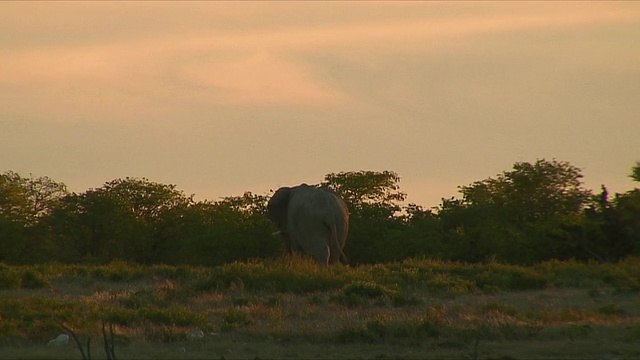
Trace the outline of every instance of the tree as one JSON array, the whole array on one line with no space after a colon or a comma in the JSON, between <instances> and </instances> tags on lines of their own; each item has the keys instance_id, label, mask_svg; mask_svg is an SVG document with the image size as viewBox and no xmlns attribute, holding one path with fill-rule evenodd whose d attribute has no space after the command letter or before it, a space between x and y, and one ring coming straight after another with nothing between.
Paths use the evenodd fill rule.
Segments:
<instances>
[{"instance_id":1,"label":"tree","mask_svg":"<svg viewBox=\"0 0 640 360\"><path fill-rule=\"evenodd\" d=\"M491 206L504 209L503 214L510 217L513 221L524 222L530 221L547 220L559 216L573 216L579 213L585 204L591 197L590 191L583 188L581 180L582 176L580 169L573 166L567 162L549 161L543 159L537 161L533 164L526 162L514 163L513 171L500 173L496 179L492 178L474 183L460 188L465 203L471 206Z\"/></svg>"},{"instance_id":2,"label":"tree","mask_svg":"<svg viewBox=\"0 0 640 360\"><path fill-rule=\"evenodd\" d=\"M32 176L25 178L14 172L10 171L0 174L0 261L15 262L21 262L25 259L29 258L36 262L51 246L47 237L43 235L37 225L40 219L50 213L52 209L67 193L66 186L62 183L58 183L47 177L40 177L36 178Z\"/></svg>"},{"instance_id":3,"label":"tree","mask_svg":"<svg viewBox=\"0 0 640 360\"><path fill-rule=\"evenodd\" d=\"M351 263L377 262L378 261L393 260L389 255L398 253L391 249L403 245L397 241L397 237L391 239L390 235L396 233L403 225L402 217L397 216L401 209L400 203L405 200L406 194L401 192L398 184L400 180L399 175L391 171L376 172L372 171L359 171L357 172L349 172L333 173L326 175L321 185L326 187L340 195L348 205L350 213L350 223L348 239L345 248L345 252Z\"/></svg>"},{"instance_id":4,"label":"tree","mask_svg":"<svg viewBox=\"0 0 640 360\"><path fill-rule=\"evenodd\" d=\"M179 225L173 228L175 233L171 236L175 240L172 244L176 247L171 251L167 252L167 257L163 258L162 262L205 265L217 265L228 262L247 260L253 258L265 258L278 256L286 251L280 237L270 235L274 230L271 224L265 215L268 197L247 192L241 196L227 197L214 202L208 201L198 202L182 210L178 221Z\"/></svg>"},{"instance_id":5,"label":"tree","mask_svg":"<svg viewBox=\"0 0 640 360\"><path fill-rule=\"evenodd\" d=\"M573 234L579 247L587 257L600 261L615 262L631 254L637 254L640 250L640 189L634 189L622 194L616 194L611 201L607 188L603 185L600 194L593 197L591 202L584 210L580 223L567 227ZM640 161L631 170L630 178L640 182Z\"/></svg>"},{"instance_id":6,"label":"tree","mask_svg":"<svg viewBox=\"0 0 640 360\"><path fill-rule=\"evenodd\" d=\"M580 240L580 246L591 257L599 261L615 262L634 252L635 248L640 249L640 211L640 191L631 191L624 194L616 194L614 200L610 201L607 188L603 184L601 193L594 197L593 203L585 209L583 218L579 228Z\"/></svg>"},{"instance_id":7,"label":"tree","mask_svg":"<svg viewBox=\"0 0 640 360\"><path fill-rule=\"evenodd\" d=\"M632 253L636 255L640 254L640 189L636 188L623 194L616 194L616 197L614 201L615 207L619 216L620 225L625 243L629 245L629 253L626 254Z\"/></svg>"},{"instance_id":8,"label":"tree","mask_svg":"<svg viewBox=\"0 0 640 360\"><path fill-rule=\"evenodd\" d=\"M191 196L186 196L173 185L165 185L138 178L114 179L104 184L101 188L89 190L80 194L72 194L64 198L61 203L44 222L57 237L57 243L66 250L60 252L63 261L75 262L79 261L106 262L116 259L146 263L155 262L166 250L173 240L164 234L172 232L170 227L176 225L170 221L168 214L177 214L179 208L185 208L194 202Z\"/></svg>"},{"instance_id":9,"label":"tree","mask_svg":"<svg viewBox=\"0 0 640 360\"><path fill-rule=\"evenodd\" d=\"M443 235L440 220L434 211L415 204L409 204L403 208L404 212L399 218L401 224L385 234L385 238L388 243L396 245L381 250L383 256L387 256L387 260L400 260L408 258L423 257L441 259L449 258L443 239Z\"/></svg>"},{"instance_id":10,"label":"tree","mask_svg":"<svg viewBox=\"0 0 640 360\"><path fill-rule=\"evenodd\" d=\"M633 181L640 182L640 161L638 161L632 168L631 173L629 176Z\"/></svg>"},{"instance_id":11,"label":"tree","mask_svg":"<svg viewBox=\"0 0 640 360\"><path fill-rule=\"evenodd\" d=\"M405 200L406 194L399 191L399 184L400 178L397 173L390 171L375 172L373 171L360 171L356 172L344 172L327 174L321 184L339 194L348 205L352 213L356 213L364 209L373 207L381 209L388 212L387 216L392 216L397 212L401 210L399 203Z\"/></svg>"},{"instance_id":12,"label":"tree","mask_svg":"<svg viewBox=\"0 0 640 360\"><path fill-rule=\"evenodd\" d=\"M35 178L32 176L25 178L14 172L10 171L0 175L0 216L11 220L20 222L28 225L32 225L37 222L38 218L48 213L53 205L68 193L65 185L54 181L46 176Z\"/></svg>"},{"instance_id":13,"label":"tree","mask_svg":"<svg viewBox=\"0 0 640 360\"><path fill-rule=\"evenodd\" d=\"M106 183L101 188L94 191L99 194L105 194L126 208L135 218L148 221L158 219L163 212L174 207L191 203L193 196L188 197L181 191L177 190L175 185L168 185L152 182L145 178L127 178L123 179L116 179Z\"/></svg>"},{"instance_id":14,"label":"tree","mask_svg":"<svg viewBox=\"0 0 640 360\"><path fill-rule=\"evenodd\" d=\"M590 191L583 188L581 170L566 162L552 161L541 159L534 163L522 162L515 163L512 171L504 172L497 177L475 182L468 186L460 187L461 199L444 200L439 213L443 226L454 246L468 250L461 260L479 261L494 257L504 261L515 262L533 262L553 258L564 258L575 257L576 245L565 227L579 222L581 211L588 204L592 197Z\"/></svg>"}]
</instances>

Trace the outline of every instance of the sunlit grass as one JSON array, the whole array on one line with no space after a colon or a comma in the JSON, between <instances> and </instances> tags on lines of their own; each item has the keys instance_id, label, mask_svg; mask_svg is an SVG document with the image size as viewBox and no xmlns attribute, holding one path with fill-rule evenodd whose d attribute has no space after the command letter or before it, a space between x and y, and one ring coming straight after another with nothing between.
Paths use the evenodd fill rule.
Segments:
<instances>
[{"instance_id":1,"label":"sunlit grass","mask_svg":"<svg viewBox=\"0 0 640 360\"><path fill-rule=\"evenodd\" d=\"M321 268L309 260L288 259L236 263L213 267L138 266L120 262L101 266L68 265L0 266L0 353L19 347L42 345L63 331L57 322L70 326L83 338L90 336L97 342L100 338L100 324L104 320L116 325L119 347L141 346L147 342L195 347L186 339L189 332L199 328L207 334L200 347L204 350L214 342L240 340L245 343L340 344L346 349L358 345L386 344L391 347L430 350L429 354L445 354L452 351L472 356L476 343L491 344L496 349L507 349L500 354L524 354L506 346L505 342L527 348L527 343L551 344L561 340L577 343L604 339L621 348L619 354L640 355L634 344L640 337L640 310L637 305L640 273L639 259L629 259L619 264L552 262L526 267L495 263L483 264L452 263L429 260L408 260L403 262L353 267L340 266ZM572 354L571 349L558 347L558 354Z\"/></svg>"}]
</instances>

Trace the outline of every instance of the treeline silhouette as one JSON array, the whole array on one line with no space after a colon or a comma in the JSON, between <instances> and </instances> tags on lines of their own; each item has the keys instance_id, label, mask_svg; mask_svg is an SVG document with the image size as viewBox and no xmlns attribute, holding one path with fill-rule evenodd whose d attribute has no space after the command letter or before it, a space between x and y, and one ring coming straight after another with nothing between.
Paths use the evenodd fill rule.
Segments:
<instances>
[{"instance_id":1,"label":"treeline silhouette","mask_svg":"<svg viewBox=\"0 0 640 360\"><path fill-rule=\"evenodd\" d=\"M533 163L517 162L510 171L459 188L460 196L443 200L439 206L429 209L413 204L402 206L406 196L399 188L400 177L392 171L366 171L331 173L318 185L329 187L342 196L349 205L351 214L350 231L345 251L352 264L386 262L419 257L468 262L497 261L518 264L530 264L551 259L614 262L630 255L640 255L640 188L610 197L605 185L597 195L583 188L581 170L566 162L540 159ZM276 230L264 214L270 194L247 193L214 201L196 201L175 186L157 183L144 178L115 179L98 188L79 193L69 193L65 185L46 177L25 177L9 170L0 176L0 262L12 264L63 263L103 264L116 260L144 264L214 265L236 261L283 256L286 252L284 240L271 234ZM640 182L640 163L635 163L630 176Z\"/></svg>"}]
</instances>

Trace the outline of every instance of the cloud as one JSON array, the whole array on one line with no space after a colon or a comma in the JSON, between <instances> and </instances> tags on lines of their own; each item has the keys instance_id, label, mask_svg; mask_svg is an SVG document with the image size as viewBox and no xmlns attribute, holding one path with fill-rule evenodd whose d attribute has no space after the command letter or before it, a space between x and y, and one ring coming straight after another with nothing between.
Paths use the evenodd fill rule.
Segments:
<instances>
[{"instance_id":1,"label":"cloud","mask_svg":"<svg viewBox=\"0 0 640 360\"><path fill-rule=\"evenodd\" d=\"M65 5L63 10L51 9L50 17L15 5L12 9L24 16L30 13L43 20L42 24L32 21L37 30L29 30L27 45L15 44L4 49L0 60L0 92L6 96L3 105L5 115L52 116L68 120L83 120L89 112L96 118L127 120L188 115L191 109L209 111L237 106L260 107L332 107L352 104L356 97L337 82L331 82L308 60L315 55L337 58L354 66L367 67L380 57L413 54L423 57L429 53L451 48L462 53L468 50L456 46L451 40L485 34L586 26L605 23L638 22L640 12L622 6L573 5L564 7L554 4L541 6L513 5L492 9L485 4L475 5L464 11L455 5L404 4L396 6L388 4L389 16L385 16L378 3L294 6L308 16L308 21L290 20L289 6L212 5L180 6L161 4L156 7L144 3L139 6L128 4L89 6L85 4ZM12 21L2 26L5 33L20 33L10 28L26 29L18 22ZM86 40L82 41L83 31L73 31L77 26L86 31ZM39 37L52 41L48 44L33 40ZM247 28L238 28L228 24L245 23ZM433 10L446 15L435 17L429 13ZM342 7L348 10L344 16L338 10ZM110 23L98 16L102 11ZM156 17L150 22L148 12ZM86 24L96 21L95 28ZM280 18L286 25L277 25Z\"/></svg>"},{"instance_id":2,"label":"cloud","mask_svg":"<svg viewBox=\"0 0 640 360\"><path fill-rule=\"evenodd\" d=\"M217 61L197 61L183 65L178 71L177 76L188 84L189 88L198 89L199 95L193 93L203 101L209 101L219 106L241 106L245 105L254 106L328 106L345 101L345 95L335 90L323 85L321 80L313 76L303 65L281 58L266 51L262 51L248 54L237 59Z\"/></svg>"},{"instance_id":3,"label":"cloud","mask_svg":"<svg viewBox=\"0 0 640 360\"><path fill-rule=\"evenodd\" d=\"M61 112L60 117L78 118L93 108L95 114L110 114L111 118L156 115L150 108L151 103L160 103L162 107L187 107L194 103L211 109L238 106L331 106L345 101L345 95L327 86L303 64L294 62L267 49L237 47L230 44L219 45L215 38L206 44L182 41L177 37L148 43L120 43L98 46L40 48L8 52L0 61L0 89L15 95L7 109L22 104L15 112L29 112L35 102L49 113ZM28 94L29 104L19 97Z\"/></svg>"}]
</instances>

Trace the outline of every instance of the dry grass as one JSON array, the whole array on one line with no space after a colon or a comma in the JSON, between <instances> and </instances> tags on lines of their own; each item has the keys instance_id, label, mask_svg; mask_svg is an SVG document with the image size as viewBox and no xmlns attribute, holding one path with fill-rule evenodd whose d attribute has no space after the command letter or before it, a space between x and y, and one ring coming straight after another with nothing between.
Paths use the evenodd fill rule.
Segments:
<instances>
[{"instance_id":1,"label":"dry grass","mask_svg":"<svg viewBox=\"0 0 640 360\"><path fill-rule=\"evenodd\" d=\"M187 359L248 358L462 358L473 359L574 358L607 359L640 358L640 311L638 300L636 263L621 264L618 269L611 265L558 263L531 268L496 265L477 266L412 260L408 262L357 268L316 269L307 263L297 264L286 261L268 263L235 264L220 268L130 267L124 264L104 268L55 266L40 269L4 267L4 271L30 271L46 285L33 288L12 287L0 292L0 359L27 358L58 359L81 358L72 345L59 348L46 347L46 343L62 331L53 320L63 321L74 328L81 338L94 338L94 358L104 358L98 343L100 320L105 319L117 324L116 354L121 358ZM205 339L189 341L186 334L194 330L204 330Z\"/></svg>"}]
</instances>

